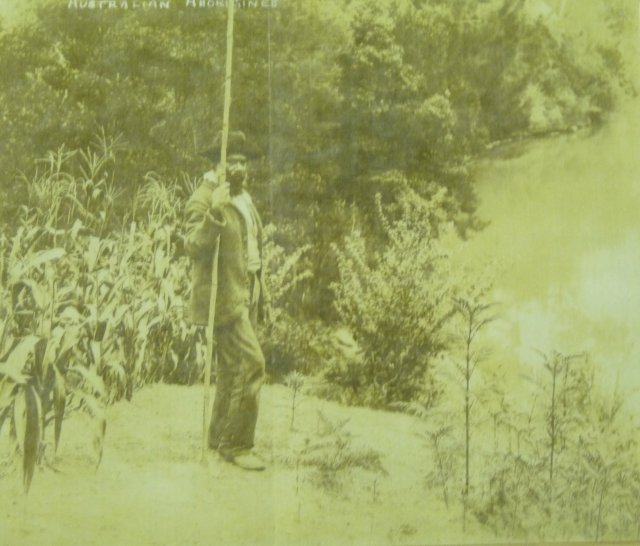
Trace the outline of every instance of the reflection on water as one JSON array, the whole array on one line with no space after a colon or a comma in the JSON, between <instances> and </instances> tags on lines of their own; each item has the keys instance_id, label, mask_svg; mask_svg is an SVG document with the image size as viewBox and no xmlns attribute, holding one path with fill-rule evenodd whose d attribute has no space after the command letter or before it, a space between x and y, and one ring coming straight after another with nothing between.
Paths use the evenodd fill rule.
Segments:
<instances>
[{"instance_id":1,"label":"reflection on water","mask_svg":"<svg viewBox=\"0 0 640 546\"><path fill-rule=\"evenodd\" d=\"M640 101L628 105L604 128L594 134L575 134L534 142L518 157L484 159L477 165L481 216L491 221L488 228L467 244L465 261L495 259L500 264L496 282L497 296L503 304L502 323L494 332L515 360L528 364L540 362L538 351L549 352L554 349L567 353L587 351L607 372L607 377L627 387L640 387L640 184Z\"/></svg>"}]
</instances>

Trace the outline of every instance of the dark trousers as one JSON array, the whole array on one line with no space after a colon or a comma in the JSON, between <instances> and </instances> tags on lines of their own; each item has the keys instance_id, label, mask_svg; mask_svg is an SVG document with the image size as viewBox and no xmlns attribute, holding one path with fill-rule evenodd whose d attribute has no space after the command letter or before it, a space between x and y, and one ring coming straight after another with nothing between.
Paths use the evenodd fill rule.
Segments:
<instances>
[{"instance_id":1,"label":"dark trousers","mask_svg":"<svg viewBox=\"0 0 640 546\"><path fill-rule=\"evenodd\" d=\"M209 432L209 446L222 452L234 452L253 448L254 437L258 413L259 392L265 375L265 360L255 333L257 309L255 304L243 310L242 315L231 324L216 328L217 351L216 390Z\"/></svg>"}]
</instances>

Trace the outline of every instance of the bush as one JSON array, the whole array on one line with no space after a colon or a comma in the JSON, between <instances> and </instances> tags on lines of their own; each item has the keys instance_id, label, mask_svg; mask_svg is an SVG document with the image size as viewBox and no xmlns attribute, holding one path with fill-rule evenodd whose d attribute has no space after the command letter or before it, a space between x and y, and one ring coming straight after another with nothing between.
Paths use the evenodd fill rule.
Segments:
<instances>
[{"instance_id":1,"label":"bush","mask_svg":"<svg viewBox=\"0 0 640 546\"><path fill-rule=\"evenodd\" d=\"M444 221L445 216L441 206L444 190L429 201L421 198L408 188L400 202L402 212L397 220L391 222L385 217L379 198L377 202L379 220L388 241L378 252L369 252L365 238L357 229L346 238L343 247L333 246L338 258L340 280L333 285L336 309L343 322L352 333L363 352L362 362L348 366L345 373L353 375L354 366L360 376L356 385L337 370L333 370L333 381L348 384L355 390L354 397L371 404L383 406L400 401L408 401L420 397L434 398L433 387L427 388L432 361L446 346L445 325L452 315L451 296L452 282L448 268L448 259L435 235L452 230Z\"/></svg>"}]
</instances>

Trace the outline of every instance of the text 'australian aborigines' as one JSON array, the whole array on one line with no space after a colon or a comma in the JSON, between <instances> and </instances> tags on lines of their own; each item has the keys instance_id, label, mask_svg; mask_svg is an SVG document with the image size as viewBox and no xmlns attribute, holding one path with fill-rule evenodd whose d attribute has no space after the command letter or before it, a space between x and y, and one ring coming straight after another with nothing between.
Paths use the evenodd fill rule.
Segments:
<instances>
[{"instance_id":1,"label":"text 'australian aborigines'","mask_svg":"<svg viewBox=\"0 0 640 546\"><path fill-rule=\"evenodd\" d=\"M75 9L105 10L110 9L169 9L180 4L187 8L218 8L227 7L227 0L181 0L180 2L169 0L68 0L68 9ZM235 0L235 8L275 8L278 4L278 0Z\"/></svg>"}]
</instances>

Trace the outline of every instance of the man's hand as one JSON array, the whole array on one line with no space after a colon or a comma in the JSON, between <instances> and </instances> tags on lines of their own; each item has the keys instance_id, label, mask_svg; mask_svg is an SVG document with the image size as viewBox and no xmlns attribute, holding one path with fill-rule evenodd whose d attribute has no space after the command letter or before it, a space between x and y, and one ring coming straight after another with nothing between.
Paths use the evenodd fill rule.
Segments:
<instances>
[{"instance_id":1,"label":"man's hand","mask_svg":"<svg viewBox=\"0 0 640 546\"><path fill-rule=\"evenodd\" d=\"M211 198L211 208L218 208L230 202L229 183L225 183L218 186L212 191Z\"/></svg>"}]
</instances>

